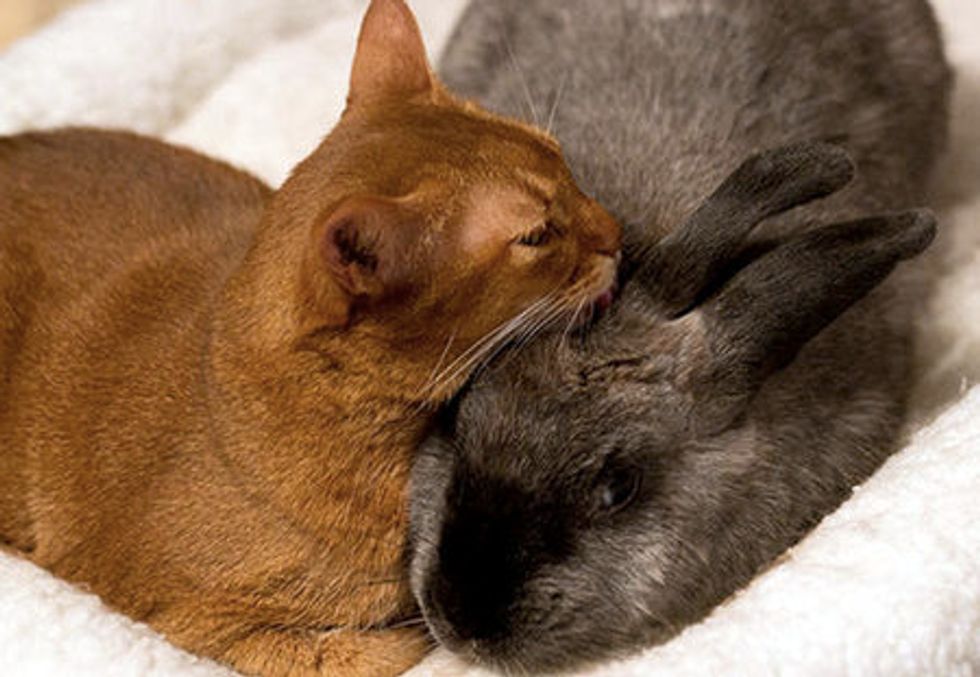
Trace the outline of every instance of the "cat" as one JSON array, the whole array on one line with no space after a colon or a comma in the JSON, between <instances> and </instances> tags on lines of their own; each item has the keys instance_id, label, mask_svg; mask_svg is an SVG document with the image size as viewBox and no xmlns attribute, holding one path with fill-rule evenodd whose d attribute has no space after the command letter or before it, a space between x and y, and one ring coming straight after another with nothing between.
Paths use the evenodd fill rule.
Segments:
<instances>
[{"instance_id":1,"label":"cat","mask_svg":"<svg viewBox=\"0 0 980 677\"><path fill-rule=\"evenodd\" d=\"M946 137L950 74L935 18L924 0L478 0L469 4L441 62L445 81L499 113L540 115L557 134L582 185L624 223L625 270L620 297L588 333L536 341L485 370L444 413L442 425L419 453L412 478L412 587L436 639L463 657L512 673L568 669L665 641L741 588L839 504L897 448L911 377L911 331L929 288L929 266L909 260L930 245L936 222L925 210L896 213L928 202L927 184Z\"/></svg>"},{"instance_id":2,"label":"cat","mask_svg":"<svg viewBox=\"0 0 980 677\"><path fill-rule=\"evenodd\" d=\"M414 613L403 566L407 482L413 450L424 436L434 407L454 394L478 364L512 338L576 322L582 308L605 303L615 276L620 239L617 221L578 189L552 136L527 124L497 116L453 96L432 74L415 19L403 0L373 0L365 14L352 69L348 105L338 125L277 191L219 161L129 133L78 129L29 133L0 139L0 542L162 633L177 645L252 675L379 675L400 673L422 657L430 644Z\"/></svg>"}]
</instances>

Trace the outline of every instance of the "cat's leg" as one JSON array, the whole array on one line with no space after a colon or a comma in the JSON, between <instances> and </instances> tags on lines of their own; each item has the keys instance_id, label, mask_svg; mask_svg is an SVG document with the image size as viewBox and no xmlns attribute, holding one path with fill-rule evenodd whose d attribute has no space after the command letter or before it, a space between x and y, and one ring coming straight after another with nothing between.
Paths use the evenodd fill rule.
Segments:
<instances>
[{"instance_id":1,"label":"cat's leg","mask_svg":"<svg viewBox=\"0 0 980 677\"><path fill-rule=\"evenodd\" d=\"M260 675L264 677L383 677L399 675L421 661L431 647L431 641L420 627L372 631L341 630L318 632L271 628L256 632L240 639L230 646L223 655L216 657L246 675Z\"/></svg>"},{"instance_id":2,"label":"cat's leg","mask_svg":"<svg viewBox=\"0 0 980 677\"><path fill-rule=\"evenodd\" d=\"M422 660L434 644L402 585L391 586L391 593L365 599L353 594L342 600L302 594L302 585L276 596L269 592L275 583L244 585L224 577L224 583L236 591L214 591L185 587L185 580L166 572L155 579L155 590L144 586L111 600L118 609L145 623L188 652L229 665L245 675L268 677L347 677L400 675ZM366 629L383 623L386 627Z\"/></svg>"}]
</instances>

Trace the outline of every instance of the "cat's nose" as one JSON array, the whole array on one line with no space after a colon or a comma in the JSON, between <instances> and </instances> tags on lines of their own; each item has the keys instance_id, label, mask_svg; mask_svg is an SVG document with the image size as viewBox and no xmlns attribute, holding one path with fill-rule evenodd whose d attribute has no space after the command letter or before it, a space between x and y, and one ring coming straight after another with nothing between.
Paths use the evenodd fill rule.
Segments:
<instances>
[{"instance_id":1,"label":"cat's nose","mask_svg":"<svg viewBox=\"0 0 980 677\"><path fill-rule=\"evenodd\" d=\"M590 245L600 254L612 257L618 256L622 245L622 229L618 222L601 206L595 203L592 208L589 220L590 226Z\"/></svg>"}]
</instances>

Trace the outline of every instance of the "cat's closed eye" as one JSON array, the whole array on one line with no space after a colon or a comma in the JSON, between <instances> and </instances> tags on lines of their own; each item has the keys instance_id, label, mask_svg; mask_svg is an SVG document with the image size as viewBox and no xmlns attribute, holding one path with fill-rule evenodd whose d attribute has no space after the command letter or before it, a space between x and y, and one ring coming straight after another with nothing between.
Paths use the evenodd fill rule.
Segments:
<instances>
[{"instance_id":1,"label":"cat's closed eye","mask_svg":"<svg viewBox=\"0 0 980 677\"><path fill-rule=\"evenodd\" d=\"M548 221L537 227L519 236L514 242L518 245L526 247L541 247L546 245L552 241L555 237L560 236L561 232L557 225L550 221Z\"/></svg>"}]
</instances>

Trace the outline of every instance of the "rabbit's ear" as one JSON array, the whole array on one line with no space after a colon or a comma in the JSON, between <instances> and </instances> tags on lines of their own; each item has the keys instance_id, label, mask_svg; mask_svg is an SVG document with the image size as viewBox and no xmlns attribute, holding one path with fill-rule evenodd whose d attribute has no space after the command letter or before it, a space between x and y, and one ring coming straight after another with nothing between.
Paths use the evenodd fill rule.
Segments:
<instances>
[{"instance_id":1,"label":"rabbit's ear","mask_svg":"<svg viewBox=\"0 0 980 677\"><path fill-rule=\"evenodd\" d=\"M838 191L852 180L854 168L846 152L835 146L819 142L806 142L776 149L753 156L737 168L685 223L651 247L637 252L633 258L639 262L636 273L654 297L661 312L671 318L691 308L737 255L749 233L764 219Z\"/></svg>"},{"instance_id":2,"label":"rabbit's ear","mask_svg":"<svg viewBox=\"0 0 980 677\"><path fill-rule=\"evenodd\" d=\"M937 230L934 215L924 210L877 217L820 228L801 235L769 251L733 276L716 295L678 322L695 321L700 325L698 342L703 348L700 366L693 375L694 399L705 406L699 418L722 425L739 414L768 376L791 363L802 346L886 278L899 261L916 256L929 246Z\"/></svg>"}]
</instances>

